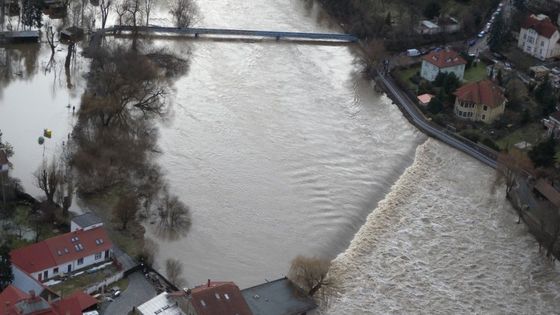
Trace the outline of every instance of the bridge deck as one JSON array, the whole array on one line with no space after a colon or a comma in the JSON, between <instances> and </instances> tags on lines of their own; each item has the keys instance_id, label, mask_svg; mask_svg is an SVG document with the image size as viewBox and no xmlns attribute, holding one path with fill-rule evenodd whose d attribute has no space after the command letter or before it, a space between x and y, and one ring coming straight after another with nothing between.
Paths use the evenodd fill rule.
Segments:
<instances>
[{"instance_id":1,"label":"bridge deck","mask_svg":"<svg viewBox=\"0 0 560 315\"><path fill-rule=\"evenodd\" d=\"M216 35L233 36L256 37L269 37L278 39L282 38L295 39L322 40L326 40L348 42L355 42L358 40L355 36L347 34L321 33L290 32L272 31L245 30L235 29L222 29L200 28L180 28L156 26L141 26L136 28L137 32L167 33L198 36L201 35ZM105 32L122 31L133 31L135 27L129 26L116 26L105 29Z\"/></svg>"}]
</instances>

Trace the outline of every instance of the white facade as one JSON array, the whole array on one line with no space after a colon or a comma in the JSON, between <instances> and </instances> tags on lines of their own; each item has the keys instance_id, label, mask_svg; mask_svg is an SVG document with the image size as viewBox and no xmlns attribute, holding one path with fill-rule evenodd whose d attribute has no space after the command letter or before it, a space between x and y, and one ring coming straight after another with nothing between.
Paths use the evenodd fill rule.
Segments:
<instances>
[{"instance_id":1,"label":"white facade","mask_svg":"<svg viewBox=\"0 0 560 315\"><path fill-rule=\"evenodd\" d=\"M557 29L550 38L548 38L537 33L538 32L531 28L521 28L519 35L518 42L518 46L522 51L539 59L544 60L556 56L560 56L560 45L558 42L560 39L560 34Z\"/></svg>"},{"instance_id":2,"label":"white facade","mask_svg":"<svg viewBox=\"0 0 560 315\"><path fill-rule=\"evenodd\" d=\"M107 254L107 256L105 252L101 252L87 256L81 259L76 260L36 272L32 273L31 276L39 281L43 282L56 276L57 276L73 272L104 261L110 260L112 253L110 249Z\"/></svg>"},{"instance_id":3,"label":"white facade","mask_svg":"<svg viewBox=\"0 0 560 315\"><path fill-rule=\"evenodd\" d=\"M435 80L439 72L449 73L453 73L460 79L458 80L463 80L464 76L465 65L463 64L450 67L440 68L433 64L423 59L421 70L421 77L431 82Z\"/></svg>"}]
</instances>

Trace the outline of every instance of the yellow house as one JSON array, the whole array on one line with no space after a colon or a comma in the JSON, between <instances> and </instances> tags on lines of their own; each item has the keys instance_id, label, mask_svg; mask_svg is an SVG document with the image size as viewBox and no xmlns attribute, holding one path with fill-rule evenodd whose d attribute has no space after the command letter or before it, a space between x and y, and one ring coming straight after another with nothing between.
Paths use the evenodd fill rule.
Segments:
<instances>
[{"instance_id":1,"label":"yellow house","mask_svg":"<svg viewBox=\"0 0 560 315\"><path fill-rule=\"evenodd\" d=\"M457 117L468 120L477 121L481 121L485 123L491 123L501 115L504 114L506 99L501 88L493 82L489 80L484 80L464 85L455 91L456 99L454 107L454 112Z\"/></svg>"}]
</instances>

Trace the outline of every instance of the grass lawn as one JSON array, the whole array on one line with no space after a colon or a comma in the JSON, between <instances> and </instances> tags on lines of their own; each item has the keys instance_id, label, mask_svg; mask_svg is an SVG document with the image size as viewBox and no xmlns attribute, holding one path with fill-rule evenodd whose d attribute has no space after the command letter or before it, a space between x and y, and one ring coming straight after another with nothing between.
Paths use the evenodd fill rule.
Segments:
<instances>
[{"instance_id":1,"label":"grass lawn","mask_svg":"<svg viewBox=\"0 0 560 315\"><path fill-rule=\"evenodd\" d=\"M415 91L417 87L410 79L411 78L418 72L420 71L420 66L418 66L407 69L398 70L396 73L399 79L407 85L407 88Z\"/></svg>"},{"instance_id":2,"label":"grass lawn","mask_svg":"<svg viewBox=\"0 0 560 315\"><path fill-rule=\"evenodd\" d=\"M497 140L496 143L502 150L517 143L524 141L526 141L531 144L534 145L541 140L544 133L543 127L541 123L531 123L519 129L513 131L508 135L502 138Z\"/></svg>"},{"instance_id":3,"label":"grass lawn","mask_svg":"<svg viewBox=\"0 0 560 315\"><path fill-rule=\"evenodd\" d=\"M477 65L472 67L465 71L464 78L465 82L474 82L482 80L486 78L487 78L486 66L488 66L486 64L482 62L478 62Z\"/></svg>"},{"instance_id":4,"label":"grass lawn","mask_svg":"<svg viewBox=\"0 0 560 315\"><path fill-rule=\"evenodd\" d=\"M528 72L530 67L541 64L541 61L529 55L524 53L518 48L513 44L502 51L501 51L503 55L505 55L511 63L512 63L519 69L525 72Z\"/></svg>"}]
</instances>

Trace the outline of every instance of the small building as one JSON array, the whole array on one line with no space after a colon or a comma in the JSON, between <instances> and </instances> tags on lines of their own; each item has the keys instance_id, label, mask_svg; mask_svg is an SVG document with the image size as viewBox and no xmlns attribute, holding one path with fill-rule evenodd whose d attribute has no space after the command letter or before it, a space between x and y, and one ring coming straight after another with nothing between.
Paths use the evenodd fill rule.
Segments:
<instances>
[{"instance_id":1,"label":"small building","mask_svg":"<svg viewBox=\"0 0 560 315\"><path fill-rule=\"evenodd\" d=\"M556 25L555 26L548 16L541 14L537 15L531 14L525 20L522 24L521 27L518 39L518 47L524 52L539 59L543 60L560 55L560 34Z\"/></svg>"},{"instance_id":2,"label":"small building","mask_svg":"<svg viewBox=\"0 0 560 315\"><path fill-rule=\"evenodd\" d=\"M180 309L179 302L187 297L185 292L172 292L174 293L163 292L150 300L141 305L137 307L135 313L138 315L187 315Z\"/></svg>"},{"instance_id":3,"label":"small building","mask_svg":"<svg viewBox=\"0 0 560 315\"><path fill-rule=\"evenodd\" d=\"M79 27L73 26L66 28L60 32L60 39L66 41L76 42L81 40L84 36L84 29Z\"/></svg>"},{"instance_id":4,"label":"small building","mask_svg":"<svg viewBox=\"0 0 560 315\"><path fill-rule=\"evenodd\" d=\"M560 192L546 180L541 178L536 181L534 188L536 193L544 198L553 205L556 209L560 209Z\"/></svg>"},{"instance_id":5,"label":"small building","mask_svg":"<svg viewBox=\"0 0 560 315\"><path fill-rule=\"evenodd\" d=\"M32 290L28 292L24 292L13 285L9 285L0 294L0 314L5 315L20 315L24 314L51 315L81 315L85 312L97 308L97 300L90 296L80 291L78 291L62 299L52 302L38 295Z\"/></svg>"},{"instance_id":6,"label":"small building","mask_svg":"<svg viewBox=\"0 0 560 315\"><path fill-rule=\"evenodd\" d=\"M86 231L95 228L103 226L103 221L95 213L90 212L74 217L71 221L71 233L78 230L82 230Z\"/></svg>"},{"instance_id":7,"label":"small building","mask_svg":"<svg viewBox=\"0 0 560 315\"><path fill-rule=\"evenodd\" d=\"M254 315L305 315L317 308L317 305L314 300L299 288L286 278L282 278L242 290L242 294Z\"/></svg>"},{"instance_id":8,"label":"small building","mask_svg":"<svg viewBox=\"0 0 560 315\"><path fill-rule=\"evenodd\" d=\"M506 100L503 90L493 82L489 80L483 80L467 84L457 89L453 94L456 95L456 99L454 107L454 112L457 117L467 120L476 121L480 121L486 123L490 123L504 113Z\"/></svg>"},{"instance_id":9,"label":"small building","mask_svg":"<svg viewBox=\"0 0 560 315\"><path fill-rule=\"evenodd\" d=\"M426 55L422 58L421 77L431 82L435 80L437 76L440 72L447 73L453 73L461 80L463 80L465 68L467 62L456 52L448 48L444 49L435 50Z\"/></svg>"},{"instance_id":10,"label":"small building","mask_svg":"<svg viewBox=\"0 0 560 315\"><path fill-rule=\"evenodd\" d=\"M19 269L41 282L44 282L59 275L68 274L86 267L111 260L112 254L112 243L105 229L102 226L89 229L78 229L71 232L47 239L41 242L11 251L12 270Z\"/></svg>"},{"instance_id":11,"label":"small building","mask_svg":"<svg viewBox=\"0 0 560 315\"><path fill-rule=\"evenodd\" d=\"M548 118L543 119L543 124L545 127L547 131L547 136L551 136L555 138L556 139L560 138L560 111L557 111L551 114L550 114Z\"/></svg>"},{"instance_id":12,"label":"small building","mask_svg":"<svg viewBox=\"0 0 560 315\"><path fill-rule=\"evenodd\" d=\"M239 289L233 282L213 282L209 280L207 284L199 286L187 291L185 299L178 302L180 307L186 315L200 315L223 314L252 315L251 311Z\"/></svg>"},{"instance_id":13,"label":"small building","mask_svg":"<svg viewBox=\"0 0 560 315\"><path fill-rule=\"evenodd\" d=\"M541 65L537 65L539 66L534 66L529 68L530 75L534 78L538 80L545 78L550 72L550 69L545 66Z\"/></svg>"},{"instance_id":14,"label":"small building","mask_svg":"<svg viewBox=\"0 0 560 315\"><path fill-rule=\"evenodd\" d=\"M435 95L429 94L421 94L423 95L419 95L417 98L420 105L425 107L429 104L431 100L434 96Z\"/></svg>"},{"instance_id":15,"label":"small building","mask_svg":"<svg viewBox=\"0 0 560 315\"><path fill-rule=\"evenodd\" d=\"M450 16L446 16L440 19L439 18L438 24L443 32L446 33L454 33L460 31L461 27L460 23L459 22L456 18Z\"/></svg>"},{"instance_id":16,"label":"small building","mask_svg":"<svg viewBox=\"0 0 560 315\"><path fill-rule=\"evenodd\" d=\"M436 24L428 20L422 20L416 28L416 32L423 35L425 34L430 35L437 34L441 32L441 28Z\"/></svg>"}]
</instances>

